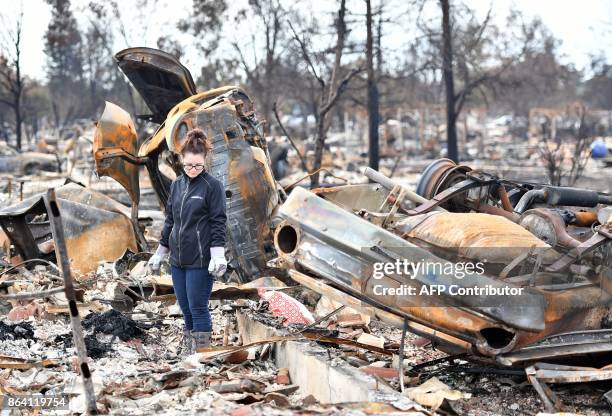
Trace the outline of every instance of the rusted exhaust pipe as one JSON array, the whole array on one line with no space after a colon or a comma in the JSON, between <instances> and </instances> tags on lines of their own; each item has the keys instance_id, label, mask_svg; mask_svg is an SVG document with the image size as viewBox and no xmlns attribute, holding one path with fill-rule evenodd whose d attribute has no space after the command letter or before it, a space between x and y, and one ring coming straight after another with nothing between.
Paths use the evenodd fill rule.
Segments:
<instances>
[{"instance_id":1,"label":"rusted exhaust pipe","mask_svg":"<svg viewBox=\"0 0 612 416\"><path fill-rule=\"evenodd\" d=\"M275 230L274 240L275 246L280 255L285 258L294 254L297 248L300 238L300 234L299 229L287 221L282 221Z\"/></svg>"},{"instance_id":2,"label":"rusted exhaust pipe","mask_svg":"<svg viewBox=\"0 0 612 416\"><path fill-rule=\"evenodd\" d=\"M498 327L490 327L488 328L484 328L479 331L481 336L482 336L483 342L475 345L479 352L487 356L496 356L512 350L515 346L518 338L516 333L504 328Z\"/></svg>"}]
</instances>

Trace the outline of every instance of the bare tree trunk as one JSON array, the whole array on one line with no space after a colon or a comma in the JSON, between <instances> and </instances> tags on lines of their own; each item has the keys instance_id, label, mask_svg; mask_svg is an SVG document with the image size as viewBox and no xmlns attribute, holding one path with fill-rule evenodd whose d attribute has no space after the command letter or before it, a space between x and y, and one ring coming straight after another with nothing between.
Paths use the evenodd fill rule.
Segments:
<instances>
[{"instance_id":1,"label":"bare tree trunk","mask_svg":"<svg viewBox=\"0 0 612 416\"><path fill-rule=\"evenodd\" d=\"M319 117L317 124L317 139L315 143L314 156L313 167L312 171L315 173L311 177L311 188L319 187L319 174L318 170L321 168L322 162L322 157L326 135L325 123L326 121L326 114L324 114Z\"/></svg>"},{"instance_id":2,"label":"bare tree trunk","mask_svg":"<svg viewBox=\"0 0 612 416\"><path fill-rule=\"evenodd\" d=\"M375 170L379 170L379 134L378 130L379 124L379 98L373 59L373 37L371 0L366 0L366 15L367 37L366 45L367 75L367 85L368 101L367 105L368 113L369 159L369 167Z\"/></svg>"},{"instance_id":3,"label":"bare tree trunk","mask_svg":"<svg viewBox=\"0 0 612 416\"><path fill-rule=\"evenodd\" d=\"M59 109L56 101L52 100L51 106L52 106L53 117L55 126L56 133L59 134L60 126L60 118Z\"/></svg>"},{"instance_id":4,"label":"bare tree trunk","mask_svg":"<svg viewBox=\"0 0 612 416\"><path fill-rule=\"evenodd\" d=\"M333 70L332 71L331 79L328 86L328 94L326 96L324 87L321 96L321 100L318 120L317 121L317 137L315 143L313 171L311 178L311 188L319 187L319 169L321 168L323 151L327 132L327 115L341 91L336 88L338 75L340 68L346 33L345 12L346 14L346 0L341 0L336 23L337 35L337 39Z\"/></svg>"},{"instance_id":5,"label":"bare tree trunk","mask_svg":"<svg viewBox=\"0 0 612 416\"><path fill-rule=\"evenodd\" d=\"M378 18L376 40L376 70L377 74L381 74L382 72L383 55L382 50L382 44L383 10L384 3L382 1L379 6L378 13L379 14Z\"/></svg>"},{"instance_id":6,"label":"bare tree trunk","mask_svg":"<svg viewBox=\"0 0 612 416\"><path fill-rule=\"evenodd\" d=\"M450 20L450 9L449 0L440 0L442 12L442 24L443 46L442 56L443 60L443 75L445 84L446 96L447 118L447 155L449 159L458 162L458 152L456 126L456 114L454 85L453 68L452 38Z\"/></svg>"},{"instance_id":7,"label":"bare tree trunk","mask_svg":"<svg viewBox=\"0 0 612 416\"><path fill-rule=\"evenodd\" d=\"M280 4L277 4L276 8L271 11L270 19L265 21L266 23L266 51L265 74L265 79L266 85L263 92L263 109L264 119L268 122L271 112L271 105L273 106L271 95L275 80L274 80L276 65L278 39L281 28L281 23L280 19L281 11ZM269 134L271 132L271 123L267 122L264 126Z\"/></svg>"},{"instance_id":8,"label":"bare tree trunk","mask_svg":"<svg viewBox=\"0 0 612 416\"><path fill-rule=\"evenodd\" d=\"M346 8L346 0L340 0L340 5L336 21L337 41L336 41L334 62L329 82L326 82L318 73L314 65L307 47L296 31L289 20L288 25L292 32L294 40L299 44L304 59L307 64L309 70L314 78L320 86L320 95L315 106L314 111L317 123L313 166L310 172L311 188L319 186L319 173L322 163L322 158L328 126L328 115L346 88L352 78L361 72L361 68L352 69L338 82L341 66L341 59L344 48L346 33L346 24L345 20Z\"/></svg>"},{"instance_id":9,"label":"bare tree trunk","mask_svg":"<svg viewBox=\"0 0 612 416\"><path fill-rule=\"evenodd\" d=\"M9 94L10 99L2 99L2 103L8 105L14 114L15 122L16 144L17 149L21 150L22 146L22 127L23 123L22 102L24 91L24 80L21 71L21 42L23 18L23 11L21 11L16 23L15 31L8 30L2 35L7 41L2 43L0 50L0 56L6 64L1 67L0 78L0 88L4 88Z\"/></svg>"},{"instance_id":10,"label":"bare tree trunk","mask_svg":"<svg viewBox=\"0 0 612 416\"><path fill-rule=\"evenodd\" d=\"M23 122L22 120L21 105L21 101L18 97L14 108L16 127L16 131L17 147L20 151L22 148L22 126Z\"/></svg>"},{"instance_id":11,"label":"bare tree trunk","mask_svg":"<svg viewBox=\"0 0 612 416\"><path fill-rule=\"evenodd\" d=\"M21 73L21 63L20 59L21 49L21 21L22 17L20 17L20 21L18 24L18 28L15 43L15 51L16 55L15 64L16 77L15 82L15 103L14 107L16 127L17 146L20 151L22 147L22 114L21 109L23 90L23 81Z\"/></svg>"}]
</instances>

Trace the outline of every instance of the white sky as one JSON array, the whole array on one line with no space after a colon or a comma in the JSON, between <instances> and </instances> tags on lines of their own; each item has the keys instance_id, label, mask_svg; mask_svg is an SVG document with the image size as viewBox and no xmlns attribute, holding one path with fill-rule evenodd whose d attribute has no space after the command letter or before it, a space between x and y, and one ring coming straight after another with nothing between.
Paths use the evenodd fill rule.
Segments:
<instances>
[{"instance_id":1,"label":"white sky","mask_svg":"<svg viewBox=\"0 0 612 416\"><path fill-rule=\"evenodd\" d=\"M492 4L495 18L502 19L512 5L528 16L539 16L554 35L562 41L561 50L565 57L565 62L573 62L579 70L588 64L590 54L607 53L608 59L612 59L610 51L612 47L612 0L471 0L467 3L483 16ZM0 12L5 22L13 23L21 5L24 12L24 42L23 63L24 71L28 76L43 79L46 58L43 39L50 17L50 8L44 0L0 0ZM134 28L129 34L131 45L127 45L122 41L116 46L118 50L128 46L156 46L155 42L161 34L176 33L175 23L190 10L191 0L159 0L157 7L149 13L150 23L146 29ZM123 7L124 20L128 22L137 16L136 0L123 0L118 3ZM190 51L183 62L196 76L198 58ZM402 31L392 30L384 41L394 45L401 43ZM72 0L72 7L78 17L80 8L86 7L88 0ZM320 9L335 9L335 3L330 0L321 1Z\"/></svg>"}]
</instances>

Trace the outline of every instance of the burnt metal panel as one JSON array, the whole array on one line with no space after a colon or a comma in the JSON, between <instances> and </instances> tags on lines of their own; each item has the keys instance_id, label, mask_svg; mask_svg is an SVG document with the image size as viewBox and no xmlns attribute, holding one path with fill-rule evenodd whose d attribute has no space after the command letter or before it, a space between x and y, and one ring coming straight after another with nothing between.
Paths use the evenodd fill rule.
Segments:
<instances>
[{"instance_id":1,"label":"burnt metal panel","mask_svg":"<svg viewBox=\"0 0 612 416\"><path fill-rule=\"evenodd\" d=\"M180 102L196 93L196 87L189 70L180 63L176 57L160 50L142 47L124 49L114 56L120 69L128 78L143 98L152 113L151 121L161 124L166 118L170 109Z\"/></svg>"}]
</instances>

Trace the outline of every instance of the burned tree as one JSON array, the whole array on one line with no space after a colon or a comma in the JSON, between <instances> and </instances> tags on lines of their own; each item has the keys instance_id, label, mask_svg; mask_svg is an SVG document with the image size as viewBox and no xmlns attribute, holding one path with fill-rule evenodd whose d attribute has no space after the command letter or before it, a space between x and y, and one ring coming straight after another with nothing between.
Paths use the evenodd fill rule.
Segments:
<instances>
[{"instance_id":1,"label":"burned tree","mask_svg":"<svg viewBox=\"0 0 612 416\"><path fill-rule=\"evenodd\" d=\"M223 25L223 19L228 7L226 0L209 1L203 0L193 0L192 5L192 11L189 17L181 20L178 24L178 29L185 33L189 33L198 39L197 46L199 50L208 58L218 46L221 36L220 31Z\"/></svg>"},{"instance_id":2,"label":"burned tree","mask_svg":"<svg viewBox=\"0 0 612 416\"><path fill-rule=\"evenodd\" d=\"M366 53L367 77L367 102L368 116L369 158L369 166L373 169L378 170L379 166L379 96L377 83L373 59L374 52L373 41L373 29L371 0L366 0L366 24L367 30ZM382 59L379 56L378 65L380 65ZM380 41L380 30L379 28L378 40ZM379 44L378 53L382 52Z\"/></svg>"},{"instance_id":3,"label":"burned tree","mask_svg":"<svg viewBox=\"0 0 612 416\"><path fill-rule=\"evenodd\" d=\"M456 123L467 101L477 93L482 100L487 101L488 88L498 83L503 74L523 58L533 45L535 32L539 29L537 18L530 22L525 22L521 13L511 9L503 29L491 23L491 8L483 19L476 18L475 12L464 4L454 3L449 0L439 0L441 15L441 26L436 20L436 26L424 24L422 18L417 22L429 46L429 60L442 74L446 96L446 128L448 157L454 160L459 158Z\"/></svg>"},{"instance_id":4,"label":"burned tree","mask_svg":"<svg viewBox=\"0 0 612 416\"><path fill-rule=\"evenodd\" d=\"M16 141L16 147L21 150L22 144L22 126L23 122L22 103L25 91L25 78L22 72L21 62L22 44L23 11L21 11L15 23L14 30L10 29L11 25L3 21L2 24L4 30L0 45L0 88L4 89L5 96L0 96L0 103L7 105L14 112Z\"/></svg>"},{"instance_id":5,"label":"burned tree","mask_svg":"<svg viewBox=\"0 0 612 416\"><path fill-rule=\"evenodd\" d=\"M538 148L538 152L542 158L550 184L557 186L565 185L568 186L573 186L582 175L590 156L590 145L593 140L593 122L590 120L586 106L581 104L575 109L575 114L567 114L567 116L578 118L577 127L570 137L563 138L555 133L553 138L542 134L542 142Z\"/></svg>"},{"instance_id":6,"label":"burned tree","mask_svg":"<svg viewBox=\"0 0 612 416\"><path fill-rule=\"evenodd\" d=\"M220 43L224 21L230 20L227 15L228 7L226 0L209 1L205 0L192 0L192 13L178 22L177 28L182 32L193 36L194 44L205 60L200 69L200 76L197 80L198 88L211 89L233 80L237 64L234 59L231 59L224 55L218 56L214 53Z\"/></svg>"},{"instance_id":7,"label":"burned tree","mask_svg":"<svg viewBox=\"0 0 612 416\"><path fill-rule=\"evenodd\" d=\"M264 57L260 60L255 51L257 46L253 45L253 62L249 63L244 51L245 43L236 41L231 43L238 55L241 66L260 103L259 110L263 116L264 120L269 121L273 104L272 99L278 79L277 74L279 67L279 56L282 51L281 48L283 21L286 12L277 0L257 0L249 2L250 9L241 10L239 16L241 20L254 17L259 20L263 37Z\"/></svg>"},{"instance_id":8,"label":"burned tree","mask_svg":"<svg viewBox=\"0 0 612 416\"><path fill-rule=\"evenodd\" d=\"M458 161L458 153L456 127L456 121L458 112L456 106L457 99L454 90L453 62L451 25L450 20L450 9L449 0L440 0L440 4L442 12L442 68L444 80L446 97L447 142L447 157L456 162Z\"/></svg>"},{"instance_id":9,"label":"burned tree","mask_svg":"<svg viewBox=\"0 0 612 416\"><path fill-rule=\"evenodd\" d=\"M81 93L85 88L83 68L82 45L82 40L75 17L70 9L71 5L69 0L46 0L51 5L52 15L45 36L45 50L48 60L47 74L49 79L48 83L52 98L52 107L56 128L60 128L68 122L83 115L86 106L82 105L83 98Z\"/></svg>"},{"instance_id":10,"label":"burned tree","mask_svg":"<svg viewBox=\"0 0 612 416\"><path fill-rule=\"evenodd\" d=\"M341 79L340 74L342 70L341 63L347 33L346 20L346 0L341 0L335 21L336 37L336 42L333 49L334 53L333 65L329 74L329 79L325 80L315 66L312 53L306 39L298 34L293 25L289 23L293 38L298 45L303 59L311 76L315 79L318 86L319 94L316 107L317 122L314 151L314 160L310 171L312 188L319 186L319 172L321 168L322 158L328 126L328 115L352 79L360 72L361 68L350 69Z\"/></svg>"}]
</instances>

